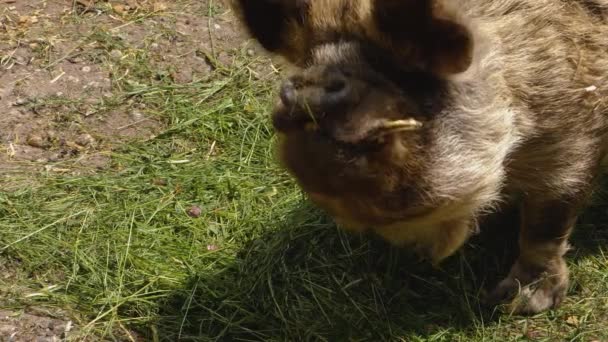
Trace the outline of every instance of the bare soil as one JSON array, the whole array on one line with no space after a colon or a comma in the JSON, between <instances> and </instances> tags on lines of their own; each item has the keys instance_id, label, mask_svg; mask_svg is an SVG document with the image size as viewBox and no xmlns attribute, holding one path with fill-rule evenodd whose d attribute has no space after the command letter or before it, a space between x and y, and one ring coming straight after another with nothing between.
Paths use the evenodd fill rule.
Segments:
<instances>
[{"instance_id":1,"label":"bare soil","mask_svg":"<svg viewBox=\"0 0 608 342\"><path fill-rule=\"evenodd\" d=\"M126 82L154 83L158 78L169 77L175 84L185 84L205 78L215 66L208 56L216 56L220 64L229 65L243 42L243 36L227 9L218 1L183 0L171 1L126 0L120 1L69 0L0 0L0 192L15 184L15 176L41 172L69 174L93 173L110 167L112 150L128 141L149 139L163 130L164 124L146 104L128 98L122 85ZM33 307L25 311L10 310L10 303L0 301L0 341L57 341L66 339L79 326L66 314ZM0 264L0 276L6 285L18 271L18 264ZM28 294L28 289L0 288L0 293L14 291ZM135 334L126 332L124 340L136 340Z\"/></svg>"},{"instance_id":2,"label":"bare soil","mask_svg":"<svg viewBox=\"0 0 608 342\"><path fill-rule=\"evenodd\" d=\"M163 129L163 123L147 111L144 103L137 103L124 97L121 82L130 81L150 82L155 80L141 80L144 71L162 77L170 77L174 83L187 83L204 78L214 67L205 56L214 54L222 64L230 65L232 55L243 42L241 32L236 28L228 10L220 5L221 1L139 1L42 0L0 0L0 142L0 176L27 171L44 171L70 173L93 171L107 167L112 149L124 141L149 138Z\"/></svg>"}]
</instances>

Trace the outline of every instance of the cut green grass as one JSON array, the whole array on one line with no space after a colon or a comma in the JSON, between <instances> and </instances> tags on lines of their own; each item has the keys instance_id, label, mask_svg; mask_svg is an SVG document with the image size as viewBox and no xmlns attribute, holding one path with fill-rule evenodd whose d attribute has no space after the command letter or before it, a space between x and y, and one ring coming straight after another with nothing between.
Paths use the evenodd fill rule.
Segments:
<instances>
[{"instance_id":1,"label":"cut green grass","mask_svg":"<svg viewBox=\"0 0 608 342\"><path fill-rule=\"evenodd\" d=\"M507 272L513 250L492 232L474 239L467 248L437 269L372 237L347 235L338 231L330 221L307 202L288 175L275 163L274 136L268 121L274 85L270 80L257 80L250 71L253 62L240 60L230 69L221 68L210 79L179 86L164 80L154 83L145 78L122 83L125 98L142 103L167 126L165 130L154 138L128 144L113 152L111 168L92 176L41 175L32 188L0 193L0 257L19 270L17 279L0 280L3 307L24 308L32 305L66 310L76 319L79 330L74 340L86 336L127 339L127 331L136 331L148 340L220 341L484 341L555 340L586 341L608 339L605 327L608 318L608 265L603 248L608 237L606 207L601 199L587 212L574 238L575 251L569 254L573 285L563 309L529 318L513 317L481 307L480 292ZM187 211L195 205L202 209L201 217L191 217ZM504 230L515 231L515 224Z\"/></svg>"}]
</instances>

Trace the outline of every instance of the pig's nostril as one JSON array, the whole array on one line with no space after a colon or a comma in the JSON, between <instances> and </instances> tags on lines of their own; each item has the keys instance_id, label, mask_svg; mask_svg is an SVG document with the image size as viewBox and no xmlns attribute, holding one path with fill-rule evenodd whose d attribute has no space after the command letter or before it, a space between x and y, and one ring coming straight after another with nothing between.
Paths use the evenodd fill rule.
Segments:
<instances>
[{"instance_id":1,"label":"pig's nostril","mask_svg":"<svg viewBox=\"0 0 608 342\"><path fill-rule=\"evenodd\" d=\"M291 106L295 105L296 101L296 89L292 81L288 80L281 85L280 92L280 96L281 100L285 106Z\"/></svg>"},{"instance_id":2,"label":"pig's nostril","mask_svg":"<svg viewBox=\"0 0 608 342\"><path fill-rule=\"evenodd\" d=\"M321 100L322 106L329 107L336 106L345 104L345 102L348 102L350 93L350 88L346 81L342 78L338 78L330 81L324 88L324 95Z\"/></svg>"},{"instance_id":3,"label":"pig's nostril","mask_svg":"<svg viewBox=\"0 0 608 342\"><path fill-rule=\"evenodd\" d=\"M346 88L346 84L345 80L341 79L336 79L332 80L326 85L325 90L326 92L331 93L338 93L342 91Z\"/></svg>"}]
</instances>

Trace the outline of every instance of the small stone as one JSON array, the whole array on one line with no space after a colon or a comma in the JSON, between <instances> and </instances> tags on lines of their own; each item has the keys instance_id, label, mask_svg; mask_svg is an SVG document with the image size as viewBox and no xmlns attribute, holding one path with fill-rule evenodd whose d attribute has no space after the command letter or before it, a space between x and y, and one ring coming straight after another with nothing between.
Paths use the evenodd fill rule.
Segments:
<instances>
[{"instance_id":1,"label":"small stone","mask_svg":"<svg viewBox=\"0 0 608 342\"><path fill-rule=\"evenodd\" d=\"M78 136L75 142L77 144L84 147L89 146L93 146L95 143L95 139L89 134L80 134L82 135Z\"/></svg>"},{"instance_id":2,"label":"small stone","mask_svg":"<svg viewBox=\"0 0 608 342\"><path fill-rule=\"evenodd\" d=\"M125 6L121 4L114 4L112 7L114 11L115 12L120 15L124 15L126 11L127 10Z\"/></svg>"},{"instance_id":3,"label":"small stone","mask_svg":"<svg viewBox=\"0 0 608 342\"><path fill-rule=\"evenodd\" d=\"M253 57L255 55L255 51L252 49L247 49L247 54L249 57Z\"/></svg>"},{"instance_id":4,"label":"small stone","mask_svg":"<svg viewBox=\"0 0 608 342\"><path fill-rule=\"evenodd\" d=\"M170 74L175 83L180 84L184 84L189 83L193 81L193 76L191 71L189 70L183 70L183 69L178 72Z\"/></svg>"},{"instance_id":5,"label":"small stone","mask_svg":"<svg viewBox=\"0 0 608 342\"><path fill-rule=\"evenodd\" d=\"M139 111L135 110L133 110L132 112L131 110L130 116L133 120L138 121L143 119L144 118L144 114Z\"/></svg>"},{"instance_id":6,"label":"small stone","mask_svg":"<svg viewBox=\"0 0 608 342\"><path fill-rule=\"evenodd\" d=\"M189 210L188 208L187 214L191 217L196 218L200 217L202 213L202 209L198 206L192 206Z\"/></svg>"},{"instance_id":7,"label":"small stone","mask_svg":"<svg viewBox=\"0 0 608 342\"><path fill-rule=\"evenodd\" d=\"M67 58L68 61L73 64L76 64L84 62L84 58L77 56L75 57L71 57Z\"/></svg>"},{"instance_id":8,"label":"small stone","mask_svg":"<svg viewBox=\"0 0 608 342\"><path fill-rule=\"evenodd\" d=\"M597 89L598 88L594 85L592 85L590 86L586 88L585 87L585 91L590 92L595 92Z\"/></svg>"},{"instance_id":9,"label":"small stone","mask_svg":"<svg viewBox=\"0 0 608 342\"><path fill-rule=\"evenodd\" d=\"M165 3L158 1L160 2L155 2L153 6L153 9L155 12L164 11L167 9L167 5Z\"/></svg>"},{"instance_id":10,"label":"small stone","mask_svg":"<svg viewBox=\"0 0 608 342\"><path fill-rule=\"evenodd\" d=\"M21 106L26 104L27 102L28 104L28 100L23 98L17 98L13 105L16 106Z\"/></svg>"},{"instance_id":11,"label":"small stone","mask_svg":"<svg viewBox=\"0 0 608 342\"><path fill-rule=\"evenodd\" d=\"M39 148L44 148L48 147L48 141L44 138L42 136L35 134L31 134L26 140L27 144L32 147Z\"/></svg>"},{"instance_id":12,"label":"small stone","mask_svg":"<svg viewBox=\"0 0 608 342\"><path fill-rule=\"evenodd\" d=\"M152 184L158 186L166 186L168 183L166 179L160 178L156 178L152 180Z\"/></svg>"},{"instance_id":13,"label":"small stone","mask_svg":"<svg viewBox=\"0 0 608 342\"><path fill-rule=\"evenodd\" d=\"M61 155L60 153L55 153L50 156L49 155L48 161L51 162L56 162L60 160L62 156Z\"/></svg>"},{"instance_id":14,"label":"small stone","mask_svg":"<svg viewBox=\"0 0 608 342\"><path fill-rule=\"evenodd\" d=\"M218 24L214 24L214 28L217 30L220 30L221 28L222 27Z\"/></svg>"},{"instance_id":15,"label":"small stone","mask_svg":"<svg viewBox=\"0 0 608 342\"><path fill-rule=\"evenodd\" d=\"M82 67L81 71L85 73L87 73L91 72L91 67L89 66L86 66Z\"/></svg>"},{"instance_id":16,"label":"small stone","mask_svg":"<svg viewBox=\"0 0 608 342\"><path fill-rule=\"evenodd\" d=\"M101 87L101 86L98 82L94 81L92 81L88 83L84 86L84 89L96 89Z\"/></svg>"},{"instance_id":17,"label":"small stone","mask_svg":"<svg viewBox=\"0 0 608 342\"><path fill-rule=\"evenodd\" d=\"M16 327L11 325L3 325L1 326L0 327L0 336L5 336L9 335L15 331L16 329Z\"/></svg>"},{"instance_id":18,"label":"small stone","mask_svg":"<svg viewBox=\"0 0 608 342\"><path fill-rule=\"evenodd\" d=\"M110 51L109 55L111 59L115 60L116 61L120 60L122 58L123 54L120 50L115 49L111 51Z\"/></svg>"},{"instance_id":19,"label":"small stone","mask_svg":"<svg viewBox=\"0 0 608 342\"><path fill-rule=\"evenodd\" d=\"M570 316L566 319L566 323L569 325L574 326L579 326L579 322L580 324L578 317L574 316Z\"/></svg>"}]
</instances>

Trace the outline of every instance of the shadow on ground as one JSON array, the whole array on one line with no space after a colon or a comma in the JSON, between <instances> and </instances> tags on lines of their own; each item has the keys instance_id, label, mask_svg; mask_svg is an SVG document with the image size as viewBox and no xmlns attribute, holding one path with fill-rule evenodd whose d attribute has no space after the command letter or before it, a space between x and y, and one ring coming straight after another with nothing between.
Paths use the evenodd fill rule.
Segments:
<instances>
[{"instance_id":1,"label":"shadow on ground","mask_svg":"<svg viewBox=\"0 0 608 342\"><path fill-rule=\"evenodd\" d=\"M349 236L338 231L324 218L311 219L310 212L315 210L303 203L273 233L260 237L238 252L236 261L219 273L210 275L201 270L166 302L161 312L162 319L156 327L160 340L326 340L333 341L392 340L400 336L427 336L450 332L467 332L498 319L499 313L490 308L485 308L479 303L480 292L491 287L507 272L516 255L518 212L511 207L501 214L488 217L482 224L482 233L474 238L461 253L451 258L439 269L434 269L403 250L393 248L373 237ZM605 208L594 207L580 219L582 228L575 234L573 244L579 248L569 257L574 261L596 251L593 241L606 241L607 233L599 228L588 229L588 222L608 222Z\"/></svg>"}]
</instances>

